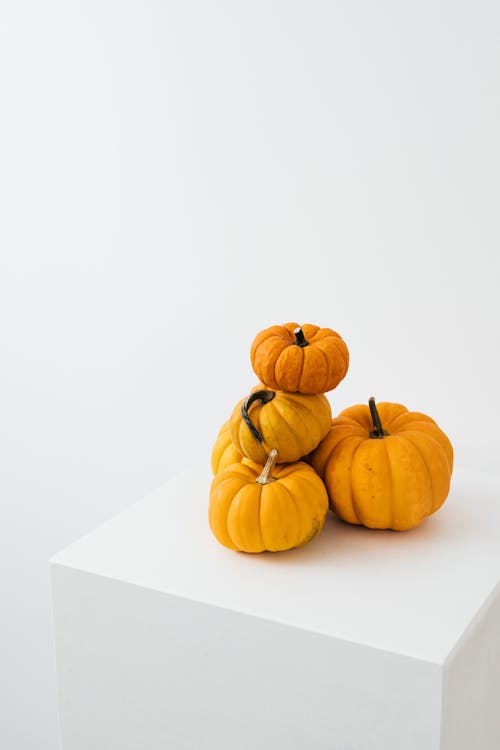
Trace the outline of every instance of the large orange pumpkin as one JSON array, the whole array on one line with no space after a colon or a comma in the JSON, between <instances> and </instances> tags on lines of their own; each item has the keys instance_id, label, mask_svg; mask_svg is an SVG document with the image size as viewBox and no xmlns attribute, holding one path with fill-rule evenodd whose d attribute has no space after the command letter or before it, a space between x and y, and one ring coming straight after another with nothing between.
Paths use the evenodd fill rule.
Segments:
<instances>
[{"instance_id":1,"label":"large orange pumpkin","mask_svg":"<svg viewBox=\"0 0 500 750\"><path fill-rule=\"evenodd\" d=\"M243 455L260 464L264 464L270 451L274 449L278 450L280 462L294 462L311 452L328 432L331 421L331 409L328 399L322 394L309 395L297 393L276 392L259 385L251 392L250 396L237 404L230 419L230 428L233 444Z\"/></svg>"},{"instance_id":2,"label":"large orange pumpkin","mask_svg":"<svg viewBox=\"0 0 500 750\"><path fill-rule=\"evenodd\" d=\"M278 452L272 450L263 469L255 464L233 464L215 476L211 485L209 505L209 521L212 532L219 542L230 549L247 552L280 551L303 545L312 539L323 527L328 509L328 498L325 486L314 470L308 465L301 462L274 467Z\"/></svg>"},{"instance_id":3,"label":"large orange pumpkin","mask_svg":"<svg viewBox=\"0 0 500 750\"><path fill-rule=\"evenodd\" d=\"M329 328L323 328L310 324L299 326L295 323L287 323L282 326L276 325L261 331L254 340L251 349L251 361L253 369L261 381L274 390L312 394L323 393L335 388L346 375L349 364L349 354L346 344L339 334Z\"/></svg>"},{"instance_id":4,"label":"large orange pumpkin","mask_svg":"<svg viewBox=\"0 0 500 750\"><path fill-rule=\"evenodd\" d=\"M430 417L418 412L410 412L405 406L395 403L380 403L377 407L372 397L367 405L358 405L345 409L333 421L327 435L310 457L311 463L326 484L332 509L341 518L349 523L360 524L373 528L405 530L415 527L427 516L439 509L448 495L453 464L453 448L447 436Z\"/></svg>"}]
</instances>

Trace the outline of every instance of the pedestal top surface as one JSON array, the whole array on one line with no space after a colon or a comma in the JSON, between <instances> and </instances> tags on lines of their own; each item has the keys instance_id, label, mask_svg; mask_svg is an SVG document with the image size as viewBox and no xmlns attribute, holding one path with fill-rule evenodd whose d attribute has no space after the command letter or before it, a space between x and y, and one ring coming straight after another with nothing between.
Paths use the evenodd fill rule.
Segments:
<instances>
[{"instance_id":1,"label":"pedestal top surface","mask_svg":"<svg viewBox=\"0 0 500 750\"><path fill-rule=\"evenodd\" d=\"M50 562L167 593L428 661L442 663L500 584L500 476L458 469L453 473L451 494L441 510L416 529L406 532L375 531L341 523L329 513L323 532L305 547L281 553L243 554L221 547L210 532L207 517L208 496L211 478L208 466L202 465L176 477L122 513L58 553Z\"/></svg>"}]
</instances>

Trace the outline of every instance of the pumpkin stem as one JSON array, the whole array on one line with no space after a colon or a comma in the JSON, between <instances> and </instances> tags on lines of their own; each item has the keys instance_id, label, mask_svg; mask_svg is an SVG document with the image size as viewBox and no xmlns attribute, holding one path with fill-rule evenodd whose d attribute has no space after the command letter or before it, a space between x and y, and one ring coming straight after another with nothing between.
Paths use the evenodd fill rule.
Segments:
<instances>
[{"instance_id":1,"label":"pumpkin stem","mask_svg":"<svg viewBox=\"0 0 500 750\"><path fill-rule=\"evenodd\" d=\"M380 417L375 402L375 398L371 397L369 400L369 407L374 427L374 428L370 433L370 438L382 438L389 434L383 429Z\"/></svg>"},{"instance_id":2,"label":"pumpkin stem","mask_svg":"<svg viewBox=\"0 0 500 750\"><path fill-rule=\"evenodd\" d=\"M302 348L307 346L310 344L309 343L305 338L304 334L301 327L299 325L298 327L294 329L293 333L295 334L296 340L294 344Z\"/></svg>"},{"instance_id":3,"label":"pumpkin stem","mask_svg":"<svg viewBox=\"0 0 500 750\"><path fill-rule=\"evenodd\" d=\"M278 451L276 449L272 449L269 454L265 465L260 475L256 480L257 483L264 485L271 482L276 481L276 479L272 477L269 477L270 472L272 471L277 460L278 455Z\"/></svg>"},{"instance_id":4,"label":"pumpkin stem","mask_svg":"<svg viewBox=\"0 0 500 750\"><path fill-rule=\"evenodd\" d=\"M251 406L255 401L259 401L263 404L270 402L276 395L274 391L268 390L258 390L251 394L245 401L242 406L240 411L243 420L259 444L262 444L263 438L259 431L252 422L249 416L248 411Z\"/></svg>"}]
</instances>

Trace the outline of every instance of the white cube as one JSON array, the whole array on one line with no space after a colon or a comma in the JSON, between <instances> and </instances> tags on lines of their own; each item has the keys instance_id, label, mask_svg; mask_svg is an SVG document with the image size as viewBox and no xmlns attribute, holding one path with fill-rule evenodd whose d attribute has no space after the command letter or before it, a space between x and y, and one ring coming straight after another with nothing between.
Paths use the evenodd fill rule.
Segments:
<instances>
[{"instance_id":1,"label":"white cube","mask_svg":"<svg viewBox=\"0 0 500 750\"><path fill-rule=\"evenodd\" d=\"M210 472L202 466L173 480L52 558L51 567L63 750L359 750L499 750L500 741L500 477L462 470L454 472L451 495L440 512L411 532L374 531L342 524L330 514L322 534L303 548L282 553L244 554L225 549L210 535L207 518Z\"/></svg>"}]
</instances>

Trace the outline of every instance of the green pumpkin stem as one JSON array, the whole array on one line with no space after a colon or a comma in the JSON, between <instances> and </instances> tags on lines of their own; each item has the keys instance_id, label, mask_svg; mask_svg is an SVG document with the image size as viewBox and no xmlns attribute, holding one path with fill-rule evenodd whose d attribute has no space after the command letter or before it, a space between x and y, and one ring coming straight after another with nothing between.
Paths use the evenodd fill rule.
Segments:
<instances>
[{"instance_id":1,"label":"green pumpkin stem","mask_svg":"<svg viewBox=\"0 0 500 750\"><path fill-rule=\"evenodd\" d=\"M269 477L270 472L272 471L277 460L278 455L278 451L276 449L272 449L269 454L266 463L263 468L261 473L256 480L257 483L264 485L277 480L272 477Z\"/></svg>"},{"instance_id":2,"label":"green pumpkin stem","mask_svg":"<svg viewBox=\"0 0 500 750\"><path fill-rule=\"evenodd\" d=\"M259 431L252 422L248 413L249 409L254 402L259 401L263 404L270 402L276 395L274 391L268 390L259 390L252 393L245 401L242 406L240 411L243 420L259 444L262 444L263 438Z\"/></svg>"},{"instance_id":3,"label":"green pumpkin stem","mask_svg":"<svg viewBox=\"0 0 500 750\"><path fill-rule=\"evenodd\" d=\"M374 429L370 433L370 438L382 438L389 434L383 429L381 421L380 416L377 409L374 396L369 399L369 407L371 416L373 423Z\"/></svg>"},{"instance_id":4,"label":"green pumpkin stem","mask_svg":"<svg viewBox=\"0 0 500 750\"><path fill-rule=\"evenodd\" d=\"M305 338L304 334L301 327L299 325L298 327L294 329L293 333L295 334L296 340L294 344L302 348L307 346L310 344L309 343Z\"/></svg>"}]
</instances>

